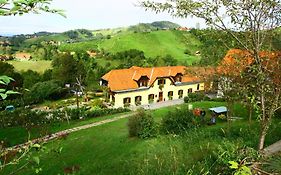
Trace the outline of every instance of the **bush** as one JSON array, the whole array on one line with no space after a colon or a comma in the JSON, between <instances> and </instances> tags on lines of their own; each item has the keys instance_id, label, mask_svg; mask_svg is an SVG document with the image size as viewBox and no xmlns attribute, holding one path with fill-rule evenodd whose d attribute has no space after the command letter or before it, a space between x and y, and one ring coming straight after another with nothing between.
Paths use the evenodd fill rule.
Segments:
<instances>
[{"instance_id":1,"label":"bush","mask_svg":"<svg viewBox=\"0 0 281 175\"><path fill-rule=\"evenodd\" d=\"M47 81L45 82L41 82L37 83L31 88L30 92L25 95L25 100L28 104L32 104L41 102L44 100L56 100L66 96L68 92L67 89L63 88L55 81Z\"/></svg>"},{"instance_id":2,"label":"bush","mask_svg":"<svg viewBox=\"0 0 281 175\"><path fill-rule=\"evenodd\" d=\"M212 101L219 102L225 102L225 99L223 98L215 98L213 99L212 100Z\"/></svg>"},{"instance_id":3,"label":"bush","mask_svg":"<svg viewBox=\"0 0 281 175\"><path fill-rule=\"evenodd\" d=\"M189 49L185 49L184 54L188 55L192 55Z\"/></svg>"},{"instance_id":4,"label":"bush","mask_svg":"<svg viewBox=\"0 0 281 175\"><path fill-rule=\"evenodd\" d=\"M161 125L162 131L165 133L178 134L187 130L193 128L197 127L199 122L197 120L191 112L187 109L178 109L171 111L162 118Z\"/></svg>"},{"instance_id":5,"label":"bush","mask_svg":"<svg viewBox=\"0 0 281 175\"><path fill-rule=\"evenodd\" d=\"M144 139L156 136L157 133L156 124L153 118L149 113L145 113L145 111L144 110L140 110L134 115L129 117L128 126L129 132L129 136L132 137L138 137Z\"/></svg>"},{"instance_id":6,"label":"bush","mask_svg":"<svg viewBox=\"0 0 281 175\"><path fill-rule=\"evenodd\" d=\"M0 128L3 128L16 126L20 126L24 127L31 126L54 123L58 123L67 121L72 120L77 120L83 118L92 118L97 117L114 114L126 112L130 111L127 109L122 108L114 109L100 109L87 111L85 108L73 109L56 110L51 112L39 111L33 111L29 109L28 109L19 108L12 112L4 111L0 112Z\"/></svg>"},{"instance_id":7,"label":"bush","mask_svg":"<svg viewBox=\"0 0 281 175\"><path fill-rule=\"evenodd\" d=\"M24 106L24 101L22 99L18 98L13 100L8 100L0 101L0 111L3 110L5 110L6 106L12 105L16 108Z\"/></svg>"},{"instance_id":8,"label":"bush","mask_svg":"<svg viewBox=\"0 0 281 175\"><path fill-rule=\"evenodd\" d=\"M121 113L127 112L131 111L129 109L125 108L109 109L105 108L103 109L98 109L87 111L86 116L87 118L91 118L107 115Z\"/></svg>"},{"instance_id":9,"label":"bush","mask_svg":"<svg viewBox=\"0 0 281 175\"><path fill-rule=\"evenodd\" d=\"M217 145L217 147L215 151L214 150L212 156L214 160L216 160L217 165L215 169L216 172L212 172L214 173L218 173L223 171L226 174L231 174L234 170L229 168L229 161L233 161L235 162L242 163L245 158L246 158L247 162L254 162L260 158L260 154L255 150L252 148L245 146L241 146L240 144L229 142L231 141L224 140L221 144Z\"/></svg>"},{"instance_id":10,"label":"bush","mask_svg":"<svg viewBox=\"0 0 281 175\"><path fill-rule=\"evenodd\" d=\"M184 97L184 102L187 103L189 102L189 97L187 96Z\"/></svg>"},{"instance_id":11,"label":"bush","mask_svg":"<svg viewBox=\"0 0 281 175\"><path fill-rule=\"evenodd\" d=\"M190 93L188 94L189 100L189 102L192 102L201 101L205 99L205 94L200 92L198 93Z\"/></svg>"}]
</instances>

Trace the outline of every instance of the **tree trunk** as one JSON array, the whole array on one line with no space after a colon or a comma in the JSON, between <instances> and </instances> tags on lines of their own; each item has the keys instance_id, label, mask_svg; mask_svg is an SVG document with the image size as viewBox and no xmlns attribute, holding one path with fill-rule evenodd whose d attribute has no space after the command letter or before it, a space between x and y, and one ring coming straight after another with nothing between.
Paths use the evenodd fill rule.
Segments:
<instances>
[{"instance_id":1,"label":"tree trunk","mask_svg":"<svg viewBox=\"0 0 281 175\"><path fill-rule=\"evenodd\" d=\"M248 107L249 111L249 123L251 126L252 121L252 117L253 111L252 106L253 105L249 104L249 109Z\"/></svg>"},{"instance_id":2,"label":"tree trunk","mask_svg":"<svg viewBox=\"0 0 281 175\"><path fill-rule=\"evenodd\" d=\"M261 129L259 141L258 150L262 150L264 147L264 143L267 132L268 127L267 124L268 126L267 118L266 114L265 101L264 93L261 93L261 104L262 114L261 125Z\"/></svg>"},{"instance_id":3,"label":"tree trunk","mask_svg":"<svg viewBox=\"0 0 281 175\"><path fill-rule=\"evenodd\" d=\"M264 149L264 145L266 134L267 134L268 126L267 127L268 124L265 125L267 126L262 126L259 140L258 150L260 151Z\"/></svg>"}]
</instances>

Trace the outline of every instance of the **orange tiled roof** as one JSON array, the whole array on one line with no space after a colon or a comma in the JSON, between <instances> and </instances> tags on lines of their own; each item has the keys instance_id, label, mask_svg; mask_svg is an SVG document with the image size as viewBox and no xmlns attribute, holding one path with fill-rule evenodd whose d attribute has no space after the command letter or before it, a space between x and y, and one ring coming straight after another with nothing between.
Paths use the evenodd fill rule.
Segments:
<instances>
[{"instance_id":1,"label":"orange tiled roof","mask_svg":"<svg viewBox=\"0 0 281 175\"><path fill-rule=\"evenodd\" d=\"M21 59L30 59L31 58L31 54L24 52L18 52L20 53L16 53L15 56L16 58Z\"/></svg>"},{"instance_id":2,"label":"orange tiled roof","mask_svg":"<svg viewBox=\"0 0 281 175\"><path fill-rule=\"evenodd\" d=\"M220 64L217 68L218 73L223 74L233 75L237 75L239 74L246 68L252 64L254 60L249 51L242 50L238 49L230 49ZM259 54L262 60L262 64L269 70L275 71L273 70L277 68L276 65L281 63L280 62L281 56L281 51L275 52L263 51L259 53Z\"/></svg>"},{"instance_id":3,"label":"orange tiled roof","mask_svg":"<svg viewBox=\"0 0 281 175\"><path fill-rule=\"evenodd\" d=\"M151 86L157 78L166 77L173 77L180 73L184 75L182 78L182 82L185 83L197 81L200 81L197 77L190 75L185 74L186 67L184 66L174 66L146 68L143 68L134 66L128 69L114 70L113 70L109 72L102 77L102 79L108 81L108 86L112 91L125 90L133 89L137 89L138 87L137 81L143 76L147 76L149 80L147 85Z\"/></svg>"}]
</instances>

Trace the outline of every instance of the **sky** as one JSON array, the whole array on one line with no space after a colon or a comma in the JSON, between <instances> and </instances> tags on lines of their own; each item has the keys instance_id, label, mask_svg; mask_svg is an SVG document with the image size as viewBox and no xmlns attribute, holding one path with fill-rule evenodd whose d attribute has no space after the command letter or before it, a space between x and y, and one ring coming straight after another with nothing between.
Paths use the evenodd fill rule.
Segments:
<instances>
[{"instance_id":1,"label":"sky","mask_svg":"<svg viewBox=\"0 0 281 175\"><path fill-rule=\"evenodd\" d=\"M81 28L93 30L98 29L124 27L141 23L148 23L156 21L171 21L187 27L195 27L198 22L200 23L200 27L204 27L204 22L195 18L189 18L183 19L171 17L168 13L155 14L155 12L147 11L143 8L138 6L140 0L53 0L51 6L55 8L64 10L65 12L66 18L56 14L45 13L37 14L26 14L22 16L18 16L0 17L0 35L25 34L30 34L41 31L56 32L62 32L74 29L81 29Z\"/></svg>"}]
</instances>

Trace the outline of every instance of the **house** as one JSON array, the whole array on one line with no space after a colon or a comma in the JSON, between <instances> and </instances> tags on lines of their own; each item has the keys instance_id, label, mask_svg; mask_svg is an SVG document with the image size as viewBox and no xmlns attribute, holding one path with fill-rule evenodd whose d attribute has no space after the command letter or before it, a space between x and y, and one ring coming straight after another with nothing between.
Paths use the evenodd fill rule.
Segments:
<instances>
[{"instance_id":1,"label":"house","mask_svg":"<svg viewBox=\"0 0 281 175\"><path fill-rule=\"evenodd\" d=\"M182 31L188 31L192 30L192 28L184 27L179 27L175 30Z\"/></svg>"},{"instance_id":2,"label":"house","mask_svg":"<svg viewBox=\"0 0 281 175\"><path fill-rule=\"evenodd\" d=\"M30 53L23 52L19 52L14 55L14 56L16 59L23 60L30 60L32 57Z\"/></svg>"},{"instance_id":3,"label":"house","mask_svg":"<svg viewBox=\"0 0 281 175\"><path fill-rule=\"evenodd\" d=\"M115 108L122 107L134 106L143 105L147 105L151 103L155 103L169 100L180 99L189 94L187 93L191 93L204 90L204 83L200 79L195 76L190 74L186 74L187 67L183 66L154 67L148 68L144 68L134 66L128 69L113 70L104 75L101 79L101 85L107 87L109 91L108 99L112 103Z\"/></svg>"},{"instance_id":4,"label":"house","mask_svg":"<svg viewBox=\"0 0 281 175\"><path fill-rule=\"evenodd\" d=\"M247 72L247 71L255 61L250 52L245 50L235 49L230 49L217 68L217 74L219 75L220 79L218 87L218 96L221 97L223 96L223 90L221 89L230 89L230 85L232 81L232 79L239 79L242 72L243 73ZM275 85L280 85L281 83L281 73L280 75L281 69L281 51L260 51L259 55L264 73L266 73L268 77L268 79L272 80Z\"/></svg>"}]
</instances>

